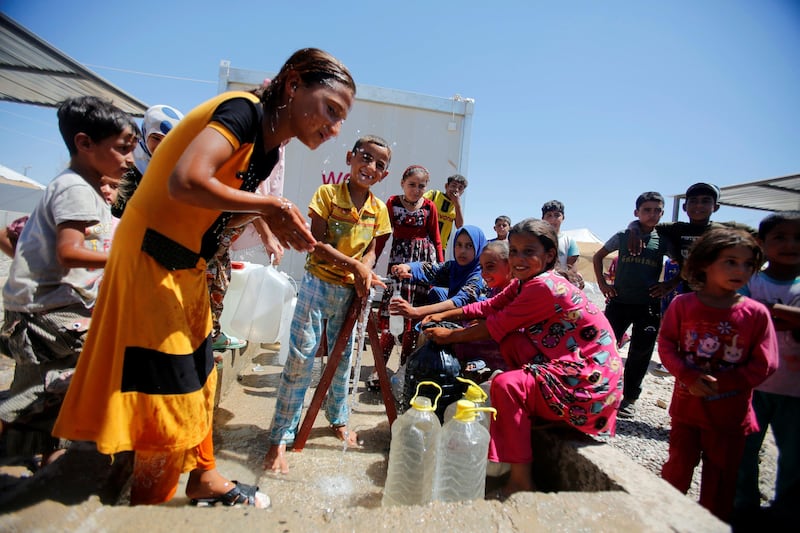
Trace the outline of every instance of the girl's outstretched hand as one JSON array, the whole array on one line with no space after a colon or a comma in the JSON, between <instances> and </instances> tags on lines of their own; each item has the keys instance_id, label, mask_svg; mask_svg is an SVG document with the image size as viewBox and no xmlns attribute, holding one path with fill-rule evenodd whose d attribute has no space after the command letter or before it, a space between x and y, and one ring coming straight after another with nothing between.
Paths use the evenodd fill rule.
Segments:
<instances>
[{"instance_id":1,"label":"girl's outstretched hand","mask_svg":"<svg viewBox=\"0 0 800 533\"><path fill-rule=\"evenodd\" d=\"M311 232L304 216L296 206L285 198L281 198L279 206L271 204L264 208L262 216L282 246L291 248L301 252L311 252L316 241Z\"/></svg>"},{"instance_id":2,"label":"girl's outstretched hand","mask_svg":"<svg viewBox=\"0 0 800 533\"><path fill-rule=\"evenodd\" d=\"M421 322L423 324L425 324L431 322L441 322L445 320L447 320L446 319L442 313L433 313L435 314L428 315L423 318Z\"/></svg>"},{"instance_id":3,"label":"girl's outstretched hand","mask_svg":"<svg viewBox=\"0 0 800 533\"><path fill-rule=\"evenodd\" d=\"M451 344L452 342L450 339L454 332L461 330L459 329L452 329L441 327L431 327L423 330L424 335L438 344Z\"/></svg>"},{"instance_id":4,"label":"girl's outstretched hand","mask_svg":"<svg viewBox=\"0 0 800 533\"><path fill-rule=\"evenodd\" d=\"M401 315L407 318L417 318L414 307L407 301L402 298L394 298L390 300L389 310L390 314L397 315Z\"/></svg>"}]
</instances>

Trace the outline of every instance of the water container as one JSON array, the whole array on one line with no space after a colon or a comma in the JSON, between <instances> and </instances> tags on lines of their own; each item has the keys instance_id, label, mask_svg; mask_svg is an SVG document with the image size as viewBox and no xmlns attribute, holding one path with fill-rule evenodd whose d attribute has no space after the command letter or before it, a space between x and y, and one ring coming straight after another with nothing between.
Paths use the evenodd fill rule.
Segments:
<instances>
[{"instance_id":1,"label":"water container","mask_svg":"<svg viewBox=\"0 0 800 533\"><path fill-rule=\"evenodd\" d=\"M290 344L291 324L298 297L294 296L289 303L285 305L282 312L279 337L280 348L278 354L278 362L280 365L284 365L288 357L289 346Z\"/></svg>"},{"instance_id":2,"label":"water container","mask_svg":"<svg viewBox=\"0 0 800 533\"><path fill-rule=\"evenodd\" d=\"M394 315L390 314L389 319L389 329L391 334L398 339L404 330L404 317L401 315ZM397 299L402 299L400 292L400 283L398 282L394 284L394 287L390 302Z\"/></svg>"},{"instance_id":3,"label":"water container","mask_svg":"<svg viewBox=\"0 0 800 533\"><path fill-rule=\"evenodd\" d=\"M459 376L461 368L458 359L454 356L451 345L439 345L429 339L410 355L406 364L404 395L403 407L408 408L411 393L416 390L418 383L425 381L432 381L438 384L443 392L437 408L437 415L441 421L444 415L444 411L447 406L461 398L465 388L456 378ZM443 322L436 325L443 327L459 327L450 323Z\"/></svg>"},{"instance_id":4,"label":"water container","mask_svg":"<svg viewBox=\"0 0 800 533\"><path fill-rule=\"evenodd\" d=\"M476 407L485 407L488 400L488 395L481 387L471 380L460 377L455 378L467 385L467 389L461 399L469 401ZM444 410L444 423L446 423L454 417L458 402L453 402ZM480 411L476 413L476 420L488 430L490 423L490 416L484 412Z\"/></svg>"},{"instance_id":5,"label":"water container","mask_svg":"<svg viewBox=\"0 0 800 533\"><path fill-rule=\"evenodd\" d=\"M224 308L219 320L223 332L231 331L230 327L231 319L236 311L244 289L247 278L252 271L261 267L261 265L256 263L237 261L231 261L231 279L223 301Z\"/></svg>"},{"instance_id":6,"label":"water container","mask_svg":"<svg viewBox=\"0 0 800 533\"><path fill-rule=\"evenodd\" d=\"M294 289L286 274L280 273L271 264L254 270L248 276L239 303L231 320L231 332L238 337L244 338L251 342L266 343L274 343L278 341L280 330L282 311L285 305L291 302L291 298L295 295Z\"/></svg>"},{"instance_id":7,"label":"water container","mask_svg":"<svg viewBox=\"0 0 800 533\"><path fill-rule=\"evenodd\" d=\"M482 411L496 412L493 408L475 407L473 403L466 400L458 400L455 416L443 426L438 453L438 462L434 487L434 499L447 502L481 499L485 497L485 488L486 468L490 436L488 430L476 420L476 413Z\"/></svg>"},{"instance_id":8,"label":"water container","mask_svg":"<svg viewBox=\"0 0 800 533\"><path fill-rule=\"evenodd\" d=\"M392 434L386 482L382 499L382 506L403 505L424 505L432 501L434 480L441 429L439 421L435 414L436 402L441 394L441 389L432 403L430 398L419 396L419 389L411 402L411 408L397 419L392 426ZM427 382L426 385L438 388L435 383Z\"/></svg>"}]
</instances>

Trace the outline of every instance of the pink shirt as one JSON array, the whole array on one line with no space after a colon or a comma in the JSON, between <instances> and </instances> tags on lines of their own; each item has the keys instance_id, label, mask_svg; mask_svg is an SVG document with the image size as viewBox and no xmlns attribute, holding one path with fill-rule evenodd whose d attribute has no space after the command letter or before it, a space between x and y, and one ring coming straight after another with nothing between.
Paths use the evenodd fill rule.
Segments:
<instances>
[{"instance_id":1,"label":"pink shirt","mask_svg":"<svg viewBox=\"0 0 800 533\"><path fill-rule=\"evenodd\" d=\"M778 352L775 332L766 307L752 299L745 297L731 308L722 309L707 306L701 302L695 293L688 293L675 298L668 308L662 322L658 340L659 355L663 364L676 378L670 410L672 419L706 429L750 433L759 429L751 404L752 390L776 370L778 361ZM717 378L718 394L705 398L691 395L686 385L693 383L703 374L709 374Z\"/></svg>"}]
</instances>

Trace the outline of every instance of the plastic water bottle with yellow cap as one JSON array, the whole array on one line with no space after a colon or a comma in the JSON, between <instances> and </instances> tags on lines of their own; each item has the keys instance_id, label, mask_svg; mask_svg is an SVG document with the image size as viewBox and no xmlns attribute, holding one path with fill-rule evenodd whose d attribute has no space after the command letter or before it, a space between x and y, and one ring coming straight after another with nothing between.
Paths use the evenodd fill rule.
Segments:
<instances>
[{"instance_id":1,"label":"plastic water bottle with yellow cap","mask_svg":"<svg viewBox=\"0 0 800 533\"><path fill-rule=\"evenodd\" d=\"M437 402L441 395L441 387L434 382L424 381L417 385L416 393L410 404L410 408L393 423L387 476L382 501L382 506L403 505L425 505L432 500L435 471L441 430L441 426L435 412ZM423 385L434 387L439 391L432 403L430 398L419 395L419 388Z\"/></svg>"},{"instance_id":2,"label":"plastic water bottle with yellow cap","mask_svg":"<svg viewBox=\"0 0 800 533\"><path fill-rule=\"evenodd\" d=\"M488 399L487 393L477 384L473 381L459 376L456 379L466 384L467 388L461 399L472 402L477 407L485 407ZM452 402L445 410L443 419L445 424L454 417L458 402ZM476 418L488 431L490 423L489 415L481 411L476 414Z\"/></svg>"},{"instance_id":3,"label":"plastic water bottle with yellow cap","mask_svg":"<svg viewBox=\"0 0 800 533\"><path fill-rule=\"evenodd\" d=\"M490 435L488 430L476 419L477 412L497 412L492 407L476 407L473 402L466 400L458 400L454 417L443 425L438 454L438 463L434 485L434 499L447 502L481 499L485 496L486 467Z\"/></svg>"}]
</instances>

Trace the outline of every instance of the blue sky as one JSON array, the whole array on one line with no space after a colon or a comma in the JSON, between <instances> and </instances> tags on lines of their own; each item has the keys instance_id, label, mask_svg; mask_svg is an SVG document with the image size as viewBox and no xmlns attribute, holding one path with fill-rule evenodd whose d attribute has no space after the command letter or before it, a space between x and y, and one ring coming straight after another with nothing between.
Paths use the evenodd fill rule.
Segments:
<instances>
[{"instance_id":1,"label":"blue sky","mask_svg":"<svg viewBox=\"0 0 800 533\"><path fill-rule=\"evenodd\" d=\"M786 0L622 1L506 2L437 1L369 2L254 2L197 0L191 3L151 2L0 0L2 11L57 48L148 104L167 103L186 111L216 93L219 61L227 58L235 67L275 71L295 49L315 45L340 57L360 83L444 97L459 94L476 100L465 201L467 221L489 231L497 214L507 214L515 221L540 214L541 203L554 198L566 203L565 229L588 227L604 240L631 221L636 195L654 189L669 197L697 181L710 181L721 186L800 172L800 2ZM56 128L55 110L0 102L0 162L46 184L69 160ZM757 224L765 212L724 208L713 218ZM666 220L673 202L668 198Z\"/></svg>"}]
</instances>

